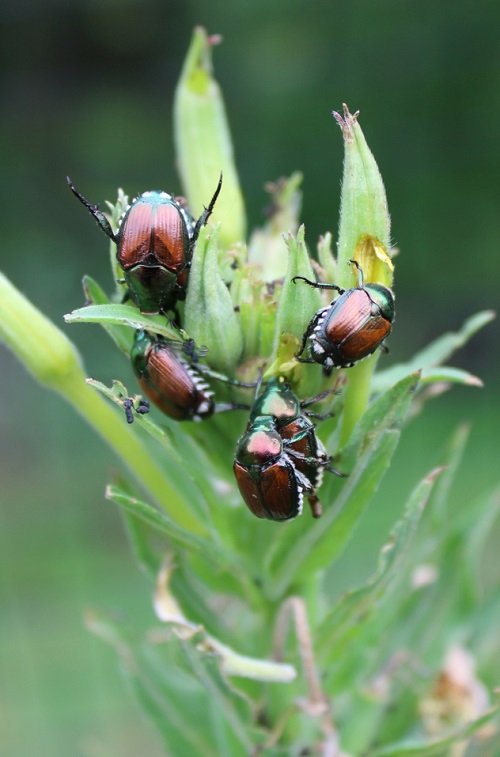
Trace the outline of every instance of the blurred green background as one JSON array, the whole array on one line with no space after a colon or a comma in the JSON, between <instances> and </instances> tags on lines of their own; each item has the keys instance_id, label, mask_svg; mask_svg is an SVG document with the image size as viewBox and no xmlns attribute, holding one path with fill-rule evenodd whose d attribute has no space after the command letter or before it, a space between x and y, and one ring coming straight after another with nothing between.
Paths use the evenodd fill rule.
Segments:
<instances>
[{"instance_id":1,"label":"blurred green background","mask_svg":"<svg viewBox=\"0 0 500 757\"><path fill-rule=\"evenodd\" d=\"M106 285L110 283L106 241L66 188L66 173L91 200L115 199L118 184L131 194L156 187L180 193L172 146L172 96L193 25L202 24L225 39L215 51L216 74L223 88L252 226L263 221L264 183L299 168L305 173L303 218L310 245L324 230L337 228L343 142L329 112L344 102L361 111L361 124L385 180L393 223L393 241L401 250L396 272L397 322L385 362L401 360L478 309L497 306L500 267L499 160L500 66L498 39L500 4L492 1L362 0L303 3L296 0L209 2L153 0L6 0L1 6L2 118L0 123L2 236L1 269L70 335L83 353L88 374L107 382L116 376L133 386L130 369L97 326L64 326L61 316L82 303L80 280L85 271ZM11 755L154 755L160 752L155 738L123 684L113 654L85 630L83 618L86 608L104 608L126 623L153 623L149 587L133 563L117 512L103 500L103 488L113 471L113 456L69 408L37 386L4 349L0 353L2 396L0 415L1 476L0 549L0 752ZM484 391L459 389L437 400L407 429L394 466L345 559L339 589L372 569L375 554L411 486L437 462L445 441L461 419L473 423L468 455L461 474L456 506L466 506L476 493L497 481L498 420L498 328L493 324L454 360L484 378Z\"/></svg>"}]
</instances>

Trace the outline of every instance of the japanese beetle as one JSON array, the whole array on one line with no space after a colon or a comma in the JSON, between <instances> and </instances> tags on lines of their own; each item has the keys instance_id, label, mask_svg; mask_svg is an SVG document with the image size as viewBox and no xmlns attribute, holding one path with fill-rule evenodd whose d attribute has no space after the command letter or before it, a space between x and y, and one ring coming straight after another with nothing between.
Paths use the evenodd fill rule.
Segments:
<instances>
[{"instance_id":1,"label":"japanese beetle","mask_svg":"<svg viewBox=\"0 0 500 757\"><path fill-rule=\"evenodd\" d=\"M234 409L248 409L248 405L233 403L216 403L212 392L203 377L202 373L232 385L253 387L253 384L247 385L214 372L198 363L198 355L192 340L180 341L157 338L143 330L137 330L131 353L132 366L143 392L163 413L176 420L203 420L218 412Z\"/></svg>"},{"instance_id":2,"label":"japanese beetle","mask_svg":"<svg viewBox=\"0 0 500 757\"><path fill-rule=\"evenodd\" d=\"M358 287L345 290L334 284L327 284L315 282L301 276L294 277L292 281L303 280L309 285L319 289L334 289L341 295L328 306L321 309L314 315L304 334L302 343L296 358L301 362L322 364L327 375L336 367L341 368L349 367L371 354L380 346L391 330L395 315L394 293L388 288L378 283L364 283L362 270L356 261L351 260L358 270ZM310 339L310 358L301 357L308 339Z\"/></svg>"},{"instance_id":3,"label":"japanese beetle","mask_svg":"<svg viewBox=\"0 0 500 757\"><path fill-rule=\"evenodd\" d=\"M107 218L97 205L91 204L75 187L68 176L67 181L72 192L88 210L104 233L117 245L117 260L124 272L124 278L128 288L128 294L142 312L149 313L165 312L174 308L177 301L185 298L193 250L201 227L206 224L212 212L222 186L222 174L209 205L195 223L182 201L163 191L148 191L135 198L121 219L118 231L114 232Z\"/></svg>"},{"instance_id":4,"label":"japanese beetle","mask_svg":"<svg viewBox=\"0 0 500 757\"><path fill-rule=\"evenodd\" d=\"M287 520L301 514L304 492L308 498L314 518L321 516L321 506L315 490L321 485L324 469L340 476L344 475L331 466L331 459L316 434L314 425L306 415L318 415L303 408L321 399L330 392L325 392L307 401L300 402L286 379L280 377L270 381L255 401L250 414L249 424L245 433L238 442L233 468L241 494L249 508L257 517L279 520Z\"/></svg>"},{"instance_id":5,"label":"japanese beetle","mask_svg":"<svg viewBox=\"0 0 500 757\"><path fill-rule=\"evenodd\" d=\"M288 442L284 441L277 429L275 420L270 416L261 416L251 423L238 442L233 469L240 492L248 507L256 517L280 521L295 518L302 512L304 491L314 497L313 486L307 477L301 473L288 453Z\"/></svg>"}]
</instances>

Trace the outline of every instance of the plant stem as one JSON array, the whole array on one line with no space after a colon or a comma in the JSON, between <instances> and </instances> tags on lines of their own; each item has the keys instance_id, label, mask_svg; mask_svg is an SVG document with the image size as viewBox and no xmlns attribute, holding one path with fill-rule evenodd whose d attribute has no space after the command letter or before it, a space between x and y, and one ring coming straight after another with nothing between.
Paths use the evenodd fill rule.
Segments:
<instances>
[{"instance_id":1,"label":"plant stem","mask_svg":"<svg viewBox=\"0 0 500 757\"><path fill-rule=\"evenodd\" d=\"M116 410L108 405L102 397L84 382L71 382L69 386L61 387L60 393L72 404L75 409L100 435L123 461L141 484L145 487L175 523L193 533L202 534L204 531L199 522L188 508L182 496L174 489L162 470L147 451L133 430L125 424Z\"/></svg>"},{"instance_id":2,"label":"plant stem","mask_svg":"<svg viewBox=\"0 0 500 757\"><path fill-rule=\"evenodd\" d=\"M345 401L343 418L340 437L340 448L343 448L348 441L357 422L362 415L368 404L370 392L371 378L376 364L376 360L370 358L349 369L349 379L345 391Z\"/></svg>"},{"instance_id":3,"label":"plant stem","mask_svg":"<svg viewBox=\"0 0 500 757\"><path fill-rule=\"evenodd\" d=\"M203 527L186 505L185 501L174 488L159 466L154 461L132 429L120 417L85 381L85 375L77 349L61 330L36 308L4 275L0 274L0 338L20 360L37 381L62 395L117 453L137 478L145 486L176 524L197 534L204 533Z\"/></svg>"}]
</instances>

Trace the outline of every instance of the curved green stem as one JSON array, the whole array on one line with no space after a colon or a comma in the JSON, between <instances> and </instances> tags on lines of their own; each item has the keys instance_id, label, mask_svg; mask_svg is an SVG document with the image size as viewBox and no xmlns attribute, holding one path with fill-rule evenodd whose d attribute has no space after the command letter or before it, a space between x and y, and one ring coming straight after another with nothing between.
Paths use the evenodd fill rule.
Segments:
<instances>
[{"instance_id":1,"label":"curved green stem","mask_svg":"<svg viewBox=\"0 0 500 757\"><path fill-rule=\"evenodd\" d=\"M101 436L124 462L142 485L148 490L176 524L197 534L202 534L205 530L147 450L131 428L124 423L118 412L109 406L86 382L79 354L73 343L20 292L4 275L0 274L0 338L20 360L37 381L62 395Z\"/></svg>"},{"instance_id":2,"label":"curved green stem","mask_svg":"<svg viewBox=\"0 0 500 757\"><path fill-rule=\"evenodd\" d=\"M198 520L186 506L184 498L177 492L154 459L141 442L131 427L124 423L120 413L112 407L91 387L84 382L76 381L60 390L61 394L70 402L77 411L99 434L122 460L138 480L150 493L175 523L193 533L200 535L205 532Z\"/></svg>"}]
</instances>

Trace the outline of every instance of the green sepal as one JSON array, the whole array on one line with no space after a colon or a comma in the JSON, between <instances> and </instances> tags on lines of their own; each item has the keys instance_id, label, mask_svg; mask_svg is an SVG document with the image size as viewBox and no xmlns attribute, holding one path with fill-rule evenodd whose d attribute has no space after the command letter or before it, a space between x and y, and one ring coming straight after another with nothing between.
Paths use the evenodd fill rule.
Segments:
<instances>
[{"instance_id":1,"label":"green sepal","mask_svg":"<svg viewBox=\"0 0 500 757\"><path fill-rule=\"evenodd\" d=\"M335 283L337 275L337 263L334 255L332 251L332 236L331 232L327 232L322 236L320 237L317 245L318 261L321 268L321 280L328 283Z\"/></svg>"}]
</instances>

